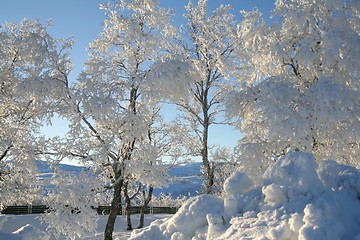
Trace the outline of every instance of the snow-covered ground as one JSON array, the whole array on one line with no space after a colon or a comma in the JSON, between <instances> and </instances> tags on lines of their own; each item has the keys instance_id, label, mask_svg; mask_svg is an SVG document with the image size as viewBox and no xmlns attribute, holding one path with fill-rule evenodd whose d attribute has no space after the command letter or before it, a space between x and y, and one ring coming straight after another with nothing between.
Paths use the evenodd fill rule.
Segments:
<instances>
[{"instance_id":1,"label":"snow-covered ground","mask_svg":"<svg viewBox=\"0 0 360 240\"><path fill-rule=\"evenodd\" d=\"M181 240L209 240L213 239L226 240L297 240L360 240L360 170L349 166L339 164L331 160L316 162L312 154L300 152L294 152L286 155L271 166L265 173L261 184L256 186L251 178L236 170L224 183L225 198L221 198L211 195L201 195L188 199L175 215L146 215L147 228L130 232L125 230L125 219L119 215L113 239ZM36 219L36 215L16 216L6 215L8 216L0 216L0 239L12 240L17 239L50 239L45 225L43 225ZM80 239L102 239L106 216L99 216L98 226L95 232ZM136 225L137 218L133 217L133 224ZM31 236L23 238L27 234Z\"/></svg>"},{"instance_id":2,"label":"snow-covered ground","mask_svg":"<svg viewBox=\"0 0 360 240\"><path fill-rule=\"evenodd\" d=\"M30 215L0 215L0 240L51 240L55 238L49 235L46 224L42 224L39 219L38 220L39 215L34 214ZM115 227L114 240L127 240L130 236L131 232L126 230L126 224L124 216L118 216ZM83 240L98 240L103 239L103 233L105 228L106 220L107 216L99 216L98 226L95 233L84 236L80 238ZM157 219L162 219L170 217L172 215L162 214L156 215L145 215L145 225L148 226L152 222ZM139 218L137 214L132 217L132 221L136 226ZM64 237L60 237L60 240L67 239Z\"/></svg>"}]
</instances>

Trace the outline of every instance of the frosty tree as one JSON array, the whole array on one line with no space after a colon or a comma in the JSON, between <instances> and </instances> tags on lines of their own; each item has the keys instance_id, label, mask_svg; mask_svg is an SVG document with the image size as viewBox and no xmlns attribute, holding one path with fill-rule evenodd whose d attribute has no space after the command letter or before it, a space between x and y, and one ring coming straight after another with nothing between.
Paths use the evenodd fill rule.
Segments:
<instances>
[{"instance_id":1,"label":"frosty tree","mask_svg":"<svg viewBox=\"0 0 360 240\"><path fill-rule=\"evenodd\" d=\"M165 35L173 30L168 26L169 20L169 12L158 7L156 1L142 0L119 1L115 4L102 5L106 15L103 32L90 45L89 58L77 84L71 90L69 87L69 111L66 115L72 122L68 136L68 144L64 148L63 153L73 157L79 157L93 169L113 191L110 212L106 226L104 238L111 239L116 218L121 208L121 195L123 191L127 208L128 220L130 216L130 211L128 207L130 203L129 186L135 179L145 185L155 187L164 184L166 175L159 159L159 153L152 141L152 129L157 120L158 110L157 102L151 97L145 97L143 92L152 93L147 90L146 84L149 68L161 55L164 44ZM128 221L128 229L132 228L130 221Z\"/></svg>"},{"instance_id":2,"label":"frosty tree","mask_svg":"<svg viewBox=\"0 0 360 240\"><path fill-rule=\"evenodd\" d=\"M359 5L357 1L325 0L308 1L278 0L273 14L282 20L281 24L275 23L272 27L268 27L257 12L244 13L244 20L239 28L239 36L244 42L244 49L248 54L248 67L254 70L252 75L248 75L248 83L228 98L228 114L238 118L238 126L244 135L240 142L238 149L241 159L245 166L255 166L255 171L259 167L265 168L269 163L287 152L297 150L312 152L318 160L329 158L336 159L348 164L358 165L357 159L360 148L359 134L360 130L360 94L359 67L358 60L360 56L360 30Z\"/></svg>"},{"instance_id":3,"label":"frosty tree","mask_svg":"<svg viewBox=\"0 0 360 240\"><path fill-rule=\"evenodd\" d=\"M67 51L71 44L71 40L59 40L52 37L47 31L49 24L44 26L37 21L24 20L19 24L3 24L0 28L0 146L0 207L5 204L18 203L30 203L36 195L36 178L37 168L35 160L45 145L38 129L51 120L53 112L58 110L64 97L66 82L63 76L68 74L71 68Z\"/></svg>"},{"instance_id":4,"label":"frosty tree","mask_svg":"<svg viewBox=\"0 0 360 240\"><path fill-rule=\"evenodd\" d=\"M226 90L231 86L231 78L235 74L240 63L234 51L239 45L238 39L236 35L236 23L233 15L228 11L232 10L230 5L221 5L209 15L206 0L199 0L196 5L190 1L186 8L187 12L185 16L188 21L188 25L187 32L181 33L187 35L177 46L175 52L184 57L190 63L193 81L189 81L187 88L189 92L183 95L173 99L173 101L181 112L180 117L179 126L183 126L191 134L187 139L185 146L191 155L201 156L204 168L205 182L205 193L211 193L214 180L214 170L209 152L210 148L208 140L209 136L209 128L212 124L216 124L220 123L221 114L223 110L222 105ZM183 81L190 78L188 76L184 76Z\"/></svg>"},{"instance_id":5,"label":"frosty tree","mask_svg":"<svg viewBox=\"0 0 360 240\"><path fill-rule=\"evenodd\" d=\"M96 211L92 208L98 205L97 198L98 193L104 188L102 184L94 175L92 175L87 171L82 171L78 175L59 171L59 169L54 169L54 175L50 180L54 187L48 190L45 204L49 207L49 211L41 215L40 219L48 225L47 232L52 234L57 239L66 235L66 239L81 239L85 234L92 233L96 230L98 215Z\"/></svg>"}]
</instances>

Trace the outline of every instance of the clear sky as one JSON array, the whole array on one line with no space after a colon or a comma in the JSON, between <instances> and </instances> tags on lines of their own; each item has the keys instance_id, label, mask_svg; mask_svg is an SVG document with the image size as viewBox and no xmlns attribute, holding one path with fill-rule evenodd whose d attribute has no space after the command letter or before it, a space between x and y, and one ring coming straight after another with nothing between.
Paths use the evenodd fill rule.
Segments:
<instances>
[{"instance_id":1,"label":"clear sky","mask_svg":"<svg viewBox=\"0 0 360 240\"><path fill-rule=\"evenodd\" d=\"M72 80L76 79L87 57L86 49L91 41L95 37L101 32L104 15L102 10L99 10L99 4L107 1L103 0L0 0L0 23L8 22L19 23L23 18L32 19L39 19L41 23L45 23L51 18L53 25L48 31L56 38L66 38L70 36L74 38L75 44L71 52L71 55L75 64L75 68L73 72L70 76ZM275 0L208 0L210 10L221 4L230 4L233 6L235 15L240 17L239 10L250 10L257 8L263 13L265 18L269 18L271 10L273 9ZM239 132L228 126L212 127L210 134L210 142L214 144L218 144L231 147L234 147L240 136ZM182 17L188 0L160 0L161 6L167 8L173 8L176 13L174 25L178 25L182 24L184 20ZM56 135L64 132L66 128L59 127L64 124L60 119L53 122L54 127L47 129L49 135Z\"/></svg>"}]
</instances>

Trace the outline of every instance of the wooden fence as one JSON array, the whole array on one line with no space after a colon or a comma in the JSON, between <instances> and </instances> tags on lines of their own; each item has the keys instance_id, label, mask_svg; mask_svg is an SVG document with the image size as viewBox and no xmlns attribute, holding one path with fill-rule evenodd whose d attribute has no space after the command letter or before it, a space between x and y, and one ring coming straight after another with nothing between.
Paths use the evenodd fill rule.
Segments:
<instances>
[{"instance_id":1,"label":"wooden fence","mask_svg":"<svg viewBox=\"0 0 360 240\"><path fill-rule=\"evenodd\" d=\"M4 208L1 212L1 214L26 215L24 214L41 214L46 212L49 208L48 206L44 205L26 205L24 206L8 206ZM146 214L175 214L179 208L175 207L153 207L151 206L146 208L145 213ZM97 207L93 207L94 210L100 215L108 215L110 211L110 206L99 206ZM142 207L134 206L130 209L131 214L139 214ZM120 210L119 215L125 215L125 211L124 208Z\"/></svg>"}]
</instances>

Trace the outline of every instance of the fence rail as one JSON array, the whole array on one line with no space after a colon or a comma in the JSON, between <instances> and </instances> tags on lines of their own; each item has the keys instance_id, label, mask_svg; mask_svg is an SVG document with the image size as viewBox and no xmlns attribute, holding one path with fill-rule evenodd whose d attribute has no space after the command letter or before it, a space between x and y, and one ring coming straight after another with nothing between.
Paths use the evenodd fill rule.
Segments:
<instances>
[{"instance_id":1,"label":"fence rail","mask_svg":"<svg viewBox=\"0 0 360 240\"><path fill-rule=\"evenodd\" d=\"M40 214L45 213L48 209L49 211L49 207L45 205L24 205L22 206L8 206L3 209L0 213L3 214L21 215L30 214ZM146 214L175 214L179 208L175 207L153 207L151 206L146 208L145 213ZM110 212L110 206L100 206L96 207L91 207L100 215L108 215ZM140 213L141 207L137 206L133 206L130 210L131 214L138 214ZM118 215L125 215L125 210L124 208L119 211Z\"/></svg>"}]
</instances>

